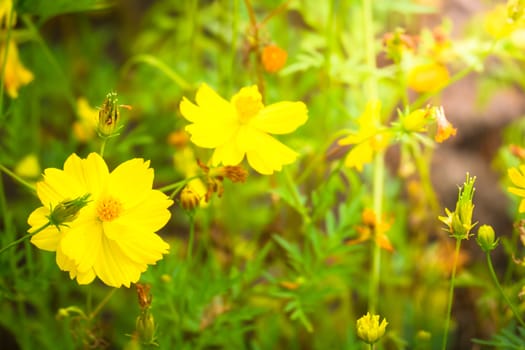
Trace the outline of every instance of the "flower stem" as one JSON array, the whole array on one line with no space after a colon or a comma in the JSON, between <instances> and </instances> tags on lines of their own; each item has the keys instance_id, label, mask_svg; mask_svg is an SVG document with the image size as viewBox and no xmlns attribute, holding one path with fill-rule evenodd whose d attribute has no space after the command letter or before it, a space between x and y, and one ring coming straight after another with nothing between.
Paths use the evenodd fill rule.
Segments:
<instances>
[{"instance_id":1,"label":"flower stem","mask_svg":"<svg viewBox=\"0 0 525 350\"><path fill-rule=\"evenodd\" d=\"M29 189L33 192L36 192L36 190L35 186L24 180L13 172L1 164L0 165L0 170L7 174L8 175L13 179L22 185Z\"/></svg>"},{"instance_id":2,"label":"flower stem","mask_svg":"<svg viewBox=\"0 0 525 350\"><path fill-rule=\"evenodd\" d=\"M493 266L491 259L490 252L486 252L487 261L487 265L488 265L491 276L498 290L503 298L507 304L511 309L514 315L519 322L524 328L525 326L525 322L524 322L515 306L510 300L504 292L499 282L495 272Z\"/></svg>"},{"instance_id":3,"label":"flower stem","mask_svg":"<svg viewBox=\"0 0 525 350\"><path fill-rule=\"evenodd\" d=\"M195 213L193 212L188 214L188 215L190 222L190 228L188 245L187 252L187 256L188 264L190 264L192 259L194 241L195 229Z\"/></svg>"},{"instance_id":4,"label":"flower stem","mask_svg":"<svg viewBox=\"0 0 525 350\"><path fill-rule=\"evenodd\" d=\"M51 225L51 222L47 222L46 224L39 228L35 231L27 234L22 237L21 238L10 243L6 246L1 249L0 250L0 254L1 254L12 247L13 247L22 242L28 238L42 231L46 228Z\"/></svg>"},{"instance_id":5,"label":"flower stem","mask_svg":"<svg viewBox=\"0 0 525 350\"><path fill-rule=\"evenodd\" d=\"M172 184L159 188L158 190L162 192L167 192L173 190L173 191L170 196L172 200L178 192L188 183L193 180L201 177L201 175L196 175L176 182Z\"/></svg>"},{"instance_id":6,"label":"flower stem","mask_svg":"<svg viewBox=\"0 0 525 350\"><path fill-rule=\"evenodd\" d=\"M368 310L373 313L376 309L377 305L379 289L381 262L381 251L377 241L381 225L382 213L382 206L384 187L384 161L383 152L378 152L374 157L373 180L373 206L376 217L376 223L374 231L374 239L372 239L372 273L369 284L369 301ZM372 0L362 0L364 38L366 58L366 64L370 75L365 82L366 97L368 101L377 101L378 97L376 55L374 46L375 42L374 29L373 31L374 24ZM381 125L381 119L379 114L372 116L377 125Z\"/></svg>"},{"instance_id":7,"label":"flower stem","mask_svg":"<svg viewBox=\"0 0 525 350\"><path fill-rule=\"evenodd\" d=\"M100 155L103 159L104 156L105 148L107 140L107 138L103 138L101 144Z\"/></svg>"},{"instance_id":8,"label":"flower stem","mask_svg":"<svg viewBox=\"0 0 525 350\"><path fill-rule=\"evenodd\" d=\"M456 239L456 244L454 256L453 266L450 284L448 300L447 312L445 322L445 327L443 335L442 350L446 350L449 330L452 306L454 291L455 278L457 265L460 249L461 239Z\"/></svg>"},{"instance_id":9,"label":"flower stem","mask_svg":"<svg viewBox=\"0 0 525 350\"><path fill-rule=\"evenodd\" d=\"M249 16L251 28L253 32L253 44L252 48L255 55L255 68L257 77L257 81L258 89L261 95L264 103L265 97L265 85L260 59L260 49L259 26L250 0L244 0L245 5L247 9Z\"/></svg>"},{"instance_id":10,"label":"flower stem","mask_svg":"<svg viewBox=\"0 0 525 350\"><path fill-rule=\"evenodd\" d=\"M89 315L89 319L91 320L95 318L96 316L107 303L113 295L117 290L117 288L112 288L104 298L97 306Z\"/></svg>"}]
</instances>

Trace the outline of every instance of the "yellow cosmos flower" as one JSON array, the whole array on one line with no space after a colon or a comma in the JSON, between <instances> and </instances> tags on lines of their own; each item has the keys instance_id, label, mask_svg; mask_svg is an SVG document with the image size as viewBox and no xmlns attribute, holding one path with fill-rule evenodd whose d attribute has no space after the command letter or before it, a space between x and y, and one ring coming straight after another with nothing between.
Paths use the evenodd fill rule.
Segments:
<instances>
[{"instance_id":1,"label":"yellow cosmos flower","mask_svg":"<svg viewBox=\"0 0 525 350\"><path fill-rule=\"evenodd\" d=\"M32 72L25 68L19 58L18 49L16 45L13 41L9 41L7 48L8 49L5 67L4 82L5 87L8 94L11 98L18 98L18 91L21 87L30 83L34 78ZM7 45L3 44L0 50L0 67L3 63L4 53Z\"/></svg>"},{"instance_id":2,"label":"yellow cosmos flower","mask_svg":"<svg viewBox=\"0 0 525 350\"><path fill-rule=\"evenodd\" d=\"M185 128L191 135L191 141L198 146L206 148L213 148L212 165L238 165L246 157L251 167L261 174L271 174L275 171L280 171L283 165L292 164L296 159L298 154L268 134L284 134L291 133L307 121L307 109L305 104L301 102L280 102L267 106L263 105L261 96L256 86L242 88L229 102L224 99L204 83L196 92L195 105L184 97L180 105L180 110L183 116L192 123Z\"/></svg>"},{"instance_id":3,"label":"yellow cosmos flower","mask_svg":"<svg viewBox=\"0 0 525 350\"><path fill-rule=\"evenodd\" d=\"M524 198L521 201L518 209L520 213L525 212L525 165L520 165L519 168L512 168L508 169L508 175L511 181L516 187L508 187L508 191L513 194L517 195Z\"/></svg>"},{"instance_id":4,"label":"yellow cosmos flower","mask_svg":"<svg viewBox=\"0 0 525 350\"><path fill-rule=\"evenodd\" d=\"M348 136L338 141L340 145L354 145L345 158L345 166L351 168L355 168L359 171L362 171L364 165L372 161L374 154L385 149L388 145L392 136L390 132L386 132L377 128L375 120L377 119L375 116L379 115L381 106L379 101L372 101L367 103L365 111L358 119L359 131L350 133Z\"/></svg>"},{"instance_id":5,"label":"yellow cosmos flower","mask_svg":"<svg viewBox=\"0 0 525 350\"><path fill-rule=\"evenodd\" d=\"M169 245L156 234L168 221L171 214L167 209L173 202L160 191L152 189L154 171L149 166L149 162L137 158L124 162L110 173L102 157L96 153L92 153L85 159L81 159L75 153L66 160L63 170L52 168L45 169L44 179L37 184L37 193L42 205L30 214L28 221L32 232L46 224L52 208L63 202L89 194L89 203L79 211L75 220L60 227L50 226L31 237L31 242L39 248L48 251L56 251L56 261L61 270L68 271L71 279L75 278L79 284L90 284L96 276L106 284L113 287L127 286L138 281L141 273L147 269L147 265L156 263L169 249Z\"/></svg>"}]
</instances>

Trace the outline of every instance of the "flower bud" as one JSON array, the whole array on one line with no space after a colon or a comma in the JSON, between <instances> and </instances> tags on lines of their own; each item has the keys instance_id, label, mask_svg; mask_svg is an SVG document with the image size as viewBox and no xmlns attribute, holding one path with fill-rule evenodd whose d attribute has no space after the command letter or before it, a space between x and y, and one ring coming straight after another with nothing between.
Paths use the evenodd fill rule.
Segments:
<instances>
[{"instance_id":1,"label":"flower bud","mask_svg":"<svg viewBox=\"0 0 525 350\"><path fill-rule=\"evenodd\" d=\"M424 109L418 109L412 112L408 115L402 118L401 124L404 130L411 132L420 132L425 131L426 127L432 119L431 116L431 110L428 108Z\"/></svg>"},{"instance_id":2,"label":"flower bud","mask_svg":"<svg viewBox=\"0 0 525 350\"><path fill-rule=\"evenodd\" d=\"M50 215L47 217L51 225L55 225L59 231L61 226L67 226L66 223L74 221L77 217L79 212L82 208L86 206L89 201L90 194L89 193L82 196L72 200L65 200L56 205L51 211Z\"/></svg>"},{"instance_id":3,"label":"flower bud","mask_svg":"<svg viewBox=\"0 0 525 350\"><path fill-rule=\"evenodd\" d=\"M498 241L495 237L495 233L493 228L489 225L483 225L478 229L478 233L476 241L483 251L487 253L495 249L498 244Z\"/></svg>"},{"instance_id":4,"label":"flower bud","mask_svg":"<svg viewBox=\"0 0 525 350\"><path fill-rule=\"evenodd\" d=\"M198 194L189 187L187 185L182 191L180 195L180 204L182 208L189 211L193 210L198 207L200 202L200 198Z\"/></svg>"},{"instance_id":5,"label":"flower bud","mask_svg":"<svg viewBox=\"0 0 525 350\"><path fill-rule=\"evenodd\" d=\"M140 341L147 344L155 344L155 332L156 328L154 318L149 309L145 309L137 318L136 323L136 331L139 336Z\"/></svg>"},{"instance_id":6,"label":"flower bud","mask_svg":"<svg viewBox=\"0 0 525 350\"><path fill-rule=\"evenodd\" d=\"M271 44L264 47L261 54L261 61L265 70L270 73L275 73L281 69L285 65L287 58L287 52L281 48L275 45Z\"/></svg>"},{"instance_id":7,"label":"flower bud","mask_svg":"<svg viewBox=\"0 0 525 350\"><path fill-rule=\"evenodd\" d=\"M118 103L117 92L111 92L107 94L105 99L99 111L99 115L97 131L99 136L102 138L108 138L116 135L118 128L118 123L120 115Z\"/></svg>"},{"instance_id":8,"label":"flower bud","mask_svg":"<svg viewBox=\"0 0 525 350\"><path fill-rule=\"evenodd\" d=\"M385 333L386 327L388 323L385 318L380 324L379 321L380 315L372 315L371 316L369 312L365 315L357 320L357 333L358 337L362 339L366 344L372 344L378 341Z\"/></svg>"}]
</instances>

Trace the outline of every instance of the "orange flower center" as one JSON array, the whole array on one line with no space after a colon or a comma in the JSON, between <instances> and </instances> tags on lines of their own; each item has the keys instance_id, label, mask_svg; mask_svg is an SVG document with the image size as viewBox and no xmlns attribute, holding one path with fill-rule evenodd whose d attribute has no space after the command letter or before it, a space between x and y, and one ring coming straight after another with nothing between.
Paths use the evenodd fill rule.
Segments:
<instances>
[{"instance_id":1,"label":"orange flower center","mask_svg":"<svg viewBox=\"0 0 525 350\"><path fill-rule=\"evenodd\" d=\"M117 218L120 214L122 210L122 203L118 200L109 196L102 199L98 202L97 209L97 214L98 218L102 221L111 221Z\"/></svg>"},{"instance_id":2,"label":"orange flower center","mask_svg":"<svg viewBox=\"0 0 525 350\"><path fill-rule=\"evenodd\" d=\"M238 94L233 97L232 101L237 111L239 120L241 124L245 124L249 122L251 118L258 114L260 110L262 110L264 106L262 102L262 98L255 85L252 87L247 87L240 90Z\"/></svg>"}]
</instances>

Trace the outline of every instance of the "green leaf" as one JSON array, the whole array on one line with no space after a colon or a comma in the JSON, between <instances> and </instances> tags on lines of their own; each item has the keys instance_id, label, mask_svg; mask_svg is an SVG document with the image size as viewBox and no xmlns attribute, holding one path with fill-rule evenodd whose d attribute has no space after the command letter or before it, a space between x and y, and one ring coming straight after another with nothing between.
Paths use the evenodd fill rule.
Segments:
<instances>
[{"instance_id":1,"label":"green leaf","mask_svg":"<svg viewBox=\"0 0 525 350\"><path fill-rule=\"evenodd\" d=\"M114 6L116 2L113 0L57 0L51 1L29 0L18 0L16 9L19 14L29 14L41 16L47 18L55 16L60 14L69 13L101 10L109 8Z\"/></svg>"}]
</instances>

